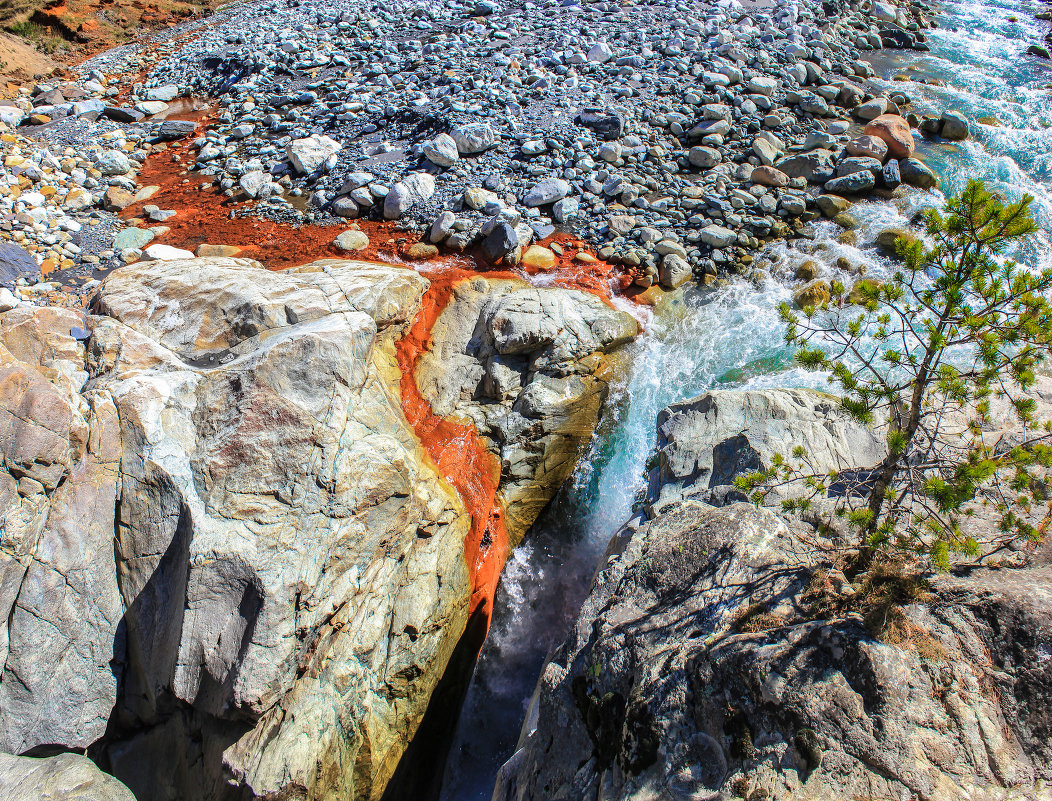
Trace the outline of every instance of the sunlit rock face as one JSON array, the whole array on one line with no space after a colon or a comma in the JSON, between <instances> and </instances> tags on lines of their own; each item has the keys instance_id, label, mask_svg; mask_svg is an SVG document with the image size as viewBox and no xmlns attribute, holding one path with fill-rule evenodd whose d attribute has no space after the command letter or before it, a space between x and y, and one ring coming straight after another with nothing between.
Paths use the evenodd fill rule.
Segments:
<instances>
[{"instance_id":1,"label":"sunlit rock face","mask_svg":"<svg viewBox=\"0 0 1052 801\"><path fill-rule=\"evenodd\" d=\"M23 306L0 315L0 496L3 531L0 571L4 670L0 677L0 748L17 754L48 745L90 749L142 801L236 797L379 798L419 724L477 602L477 571L465 556L475 513L439 468L405 411L398 347L415 321L432 283L413 269L332 259L277 273L246 259L212 258L139 264L119 269L101 285L88 316ZM480 426L517 538L553 494L575 458L571 448L592 434L603 390L605 354L637 332L632 318L581 292L481 281L463 289L441 314L415 377L454 388L464 375L451 361L444 373L429 360L458 350L477 361L514 363L522 387L490 400L539 428L497 440ZM529 470L499 469L507 447L531 448ZM463 392L445 405L436 395L434 416L462 418ZM462 341L461 318L483 328L480 351ZM77 340L69 332L83 325L90 336Z\"/></svg>"},{"instance_id":2,"label":"sunlit rock face","mask_svg":"<svg viewBox=\"0 0 1052 801\"><path fill-rule=\"evenodd\" d=\"M1052 549L1043 545L1021 569L976 568L960 575L935 576L928 587L884 612L896 615L894 627L846 607L843 613L816 612L815 595L858 592L843 584L831 590L833 545L808 523L727 496L733 476L761 468L779 437L783 448L804 437L831 466L879 454L879 440L856 431L820 392L767 390L752 392L714 392L670 407L658 416L658 457L651 462L650 503L615 535L571 632L543 669L515 752L501 770L494 796L499 801L558 801L599 796L610 799L760 797L779 800L918 797L937 800L1045 798L1049 781L1052 672L1047 653L1052 630Z\"/></svg>"}]
</instances>

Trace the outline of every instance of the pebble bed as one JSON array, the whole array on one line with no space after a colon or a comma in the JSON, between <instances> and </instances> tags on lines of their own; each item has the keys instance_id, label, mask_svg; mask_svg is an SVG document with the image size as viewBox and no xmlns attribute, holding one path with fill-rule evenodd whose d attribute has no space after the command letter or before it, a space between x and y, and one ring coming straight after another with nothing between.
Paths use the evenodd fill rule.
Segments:
<instances>
[{"instance_id":1,"label":"pebble bed","mask_svg":"<svg viewBox=\"0 0 1052 801\"><path fill-rule=\"evenodd\" d=\"M529 245L559 229L580 237L644 287L659 282L666 288L747 268L761 244L774 238L809 236L810 222L839 203L818 201L825 193L850 198L907 184L929 185L935 178L920 162L858 144L859 125L885 114L908 114L909 98L900 92L874 96L864 52L888 46L923 49L929 6L919 1L856 6L812 0L767 6L734 2L497 2L264 2L237 3L209 19L159 34L146 46L117 48L84 64L79 80L25 88L21 96L0 106L6 174L0 205L0 235L23 246L45 267L82 290L116 263L185 253L151 243L172 213L149 205L147 224L122 230L115 213L150 196L135 178L147 155L194 136L191 170L214 183L220 195L254 202L250 213L297 224L339 223L363 218L393 220L439 247L510 265L525 257L541 268L550 255ZM207 98L217 106L215 122L201 136L193 122L164 119L185 98ZM935 136L968 127L963 119L920 120L909 122Z\"/></svg>"}]
</instances>

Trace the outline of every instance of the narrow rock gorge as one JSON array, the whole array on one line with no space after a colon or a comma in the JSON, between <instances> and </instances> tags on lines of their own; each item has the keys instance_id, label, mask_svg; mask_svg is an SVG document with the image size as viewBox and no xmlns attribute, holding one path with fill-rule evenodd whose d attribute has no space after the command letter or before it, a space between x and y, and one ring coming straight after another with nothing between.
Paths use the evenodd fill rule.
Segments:
<instances>
[{"instance_id":1,"label":"narrow rock gorge","mask_svg":"<svg viewBox=\"0 0 1052 801\"><path fill-rule=\"evenodd\" d=\"M242 0L221 4L175 0L13 0L0 10L0 544L0 801L1052 801L1052 271L1052 12L1024 0Z\"/></svg>"}]
</instances>

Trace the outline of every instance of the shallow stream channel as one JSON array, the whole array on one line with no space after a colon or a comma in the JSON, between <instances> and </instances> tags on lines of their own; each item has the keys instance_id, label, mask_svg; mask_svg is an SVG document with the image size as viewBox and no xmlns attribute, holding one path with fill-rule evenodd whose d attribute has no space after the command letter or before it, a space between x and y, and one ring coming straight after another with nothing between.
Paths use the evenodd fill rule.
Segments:
<instances>
[{"instance_id":1,"label":"shallow stream channel","mask_svg":"<svg viewBox=\"0 0 1052 801\"><path fill-rule=\"evenodd\" d=\"M514 752L527 706L548 651L564 638L613 532L632 515L633 504L646 484L646 463L654 445L655 422L662 407L716 388L823 386L822 378L795 368L784 340L777 307L791 297L791 277L802 261L815 260L823 277L836 277L841 265L864 266L866 274L878 278L893 268L872 244L881 230L906 226L919 208L942 205L943 193L914 191L893 201L865 200L850 209L861 225L848 235L831 221L816 223L816 238L771 246L757 261L766 271L748 280L737 278L669 297L653 311L644 334L630 347L622 379L612 387L603 423L572 478L507 564L498 592L491 629L471 679L446 764L440 801L489 801L499 766ZM1050 24L1033 17L1048 6L1021 0L966 0L944 4L937 29L928 33L929 52L884 51L870 61L878 76L872 83L908 93L918 114L957 109L971 121L971 138L959 143L918 141L918 155L938 174L944 193L958 192L970 178L978 178L1010 200L1029 193L1041 232L1013 257L1033 267L1052 266L1052 90L1052 63L1026 54L1027 46L1043 41Z\"/></svg>"}]
</instances>

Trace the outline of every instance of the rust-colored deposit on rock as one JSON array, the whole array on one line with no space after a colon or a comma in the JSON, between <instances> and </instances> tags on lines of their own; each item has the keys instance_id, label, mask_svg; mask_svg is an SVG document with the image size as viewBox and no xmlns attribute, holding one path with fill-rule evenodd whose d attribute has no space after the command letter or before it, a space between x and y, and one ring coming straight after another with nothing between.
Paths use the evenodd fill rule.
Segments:
<instances>
[{"instance_id":1,"label":"rust-colored deposit on rock","mask_svg":"<svg viewBox=\"0 0 1052 801\"><path fill-rule=\"evenodd\" d=\"M162 224L168 231L156 237L155 242L193 251L203 244L239 247L238 257L256 259L270 269L283 269L307 263L322 258L350 258L362 260L384 260L402 255L416 240L414 236L397 230L393 222L357 221L349 225L292 225L249 214L231 217L235 213L253 208L251 202L234 200L216 190L210 179L186 168L194 162L190 146L192 137L150 154L136 180L141 187L159 187L148 198L123 210L120 217L141 227L153 227L147 220L135 221L144 214L143 206L154 205L177 213ZM368 235L371 244L365 249L349 253L338 249L333 243L337 235L348 228L358 228ZM197 136L212 119L207 110L169 116L168 119L192 119L199 122Z\"/></svg>"},{"instance_id":2,"label":"rust-colored deposit on rock","mask_svg":"<svg viewBox=\"0 0 1052 801\"><path fill-rule=\"evenodd\" d=\"M201 244L226 245L241 248L239 256L256 259L272 269L280 269L298 265L320 258L346 256L331 244L340 229L334 226L295 226L254 216L231 217L231 213L246 208L250 204L235 201L216 191L209 179L187 169L194 161L187 141L149 155L137 179L139 186L156 186L160 188L141 203L127 207L120 215L129 221L143 214L142 207L149 204L177 213L163 224L170 229L154 241L193 251ZM211 119L205 115L180 115L172 118L198 118L203 126ZM141 222L142 227L149 227L151 223Z\"/></svg>"},{"instance_id":3,"label":"rust-colored deposit on rock","mask_svg":"<svg viewBox=\"0 0 1052 801\"><path fill-rule=\"evenodd\" d=\"M167 29L209 15L218 4L212 0L62 0L43 2L38 0L10 0L0 5L0 23L7 29L17 18L42 27L45 35L61 43L52 56L71 66L80 64L102 51L136 40L141 41L153 31ZM196 31L186 31L161 43L144 41L143 52L165 49L169 52L176 45L189 39Z\"/></svg>"},{"instance_id":4,"label":"rust-colored deposit on rock","mask_svg":"<svg viewBox=\"0 0 1052 801\"><path fill-rule=\"evenodd\" d=\"M401 374L401 402L405 416L441 474L455 489L471 518L471 527L465 546L465 556L472 580L471 612L483 614L488 624L492 611L492 602L509 547L502 508L497 493L501 468L494 455L488 451L472 425L437 416L416 385L415 370L418 360L431 346L431 330L459 282L470 279L476 274L474 270L451 266L444 270L426 273L431 285L422 299L421 308L411 329L396 345L396 355ZM492 277L515 277L510 273L497 273Z\"/></svg>"},{"instance_id":5,"label":"rust-colored deposit on rock","mask_svg":"<svg viewBox=\"0 0 1052 801\"><path fill-rule=\"evenodd\" d=\"M168 115L168 119L190 119L199 123L196 134L149 154L136 180L140 187L157 186L157 191L141 202L127 207L120 216L132 223L143 214L143 206L151 204L177 213L163 224L169 229L154 241L193 251L202 244L240 247L239 256L256 259L271 269L283 269L327 257L378 260L405 257L409 247L420 239L417 235L397 230L395 223L359 220L347 224L295 226L252 215L231 217L231 213L251 209L251 202L234 200L217 191L210 179L188 169L194 162L190 140L201 134L214 118L214 110L205 109ZM556 248L554 267L544 273L533 269L523 270L513 275L558 286L590 292L609 302L613 293L633 296L632 277L615 271L612 265L596 258L581 240L560 232L539 243ZM339 233L353 227L369 235L369 247L350 253L339 250L333 243ZM456 260L464 275L493 274L468 258ZM423 263L425 269L437 265L441 259ZM148 228L152 224L141 220L140 225Z\"/></svg>"},{"instance_id":6,"label":"rust-colored deposit on rock","mask_svg":"<svg viewBox=\"0 0 1052 801\"><path fill-rule=\"evenodd\" d=\"M453 486L471 517L471 528L464 548L472 582L471 612L483 615L488 625L492 613L493 599L510 548L499 494L500 464L495 456L487 450L473 425L437 416L416 385L415 372L418 359L432 347L431 331L458 284L478 276L496 279L523 278L523 273L504 270L481 270L469 260L434 260L422 266L421 272L429 279L430 285L421 302L421 309L408 333L396 345L396 355L401 374L400 391L404 414L441 475ZM550 274L554 285L591 292L610 302L612 290L611 266L602 262L573 260L582 244L568 236L557 235L557 244L563 252Z\"/></svg>"}]
</instances>

